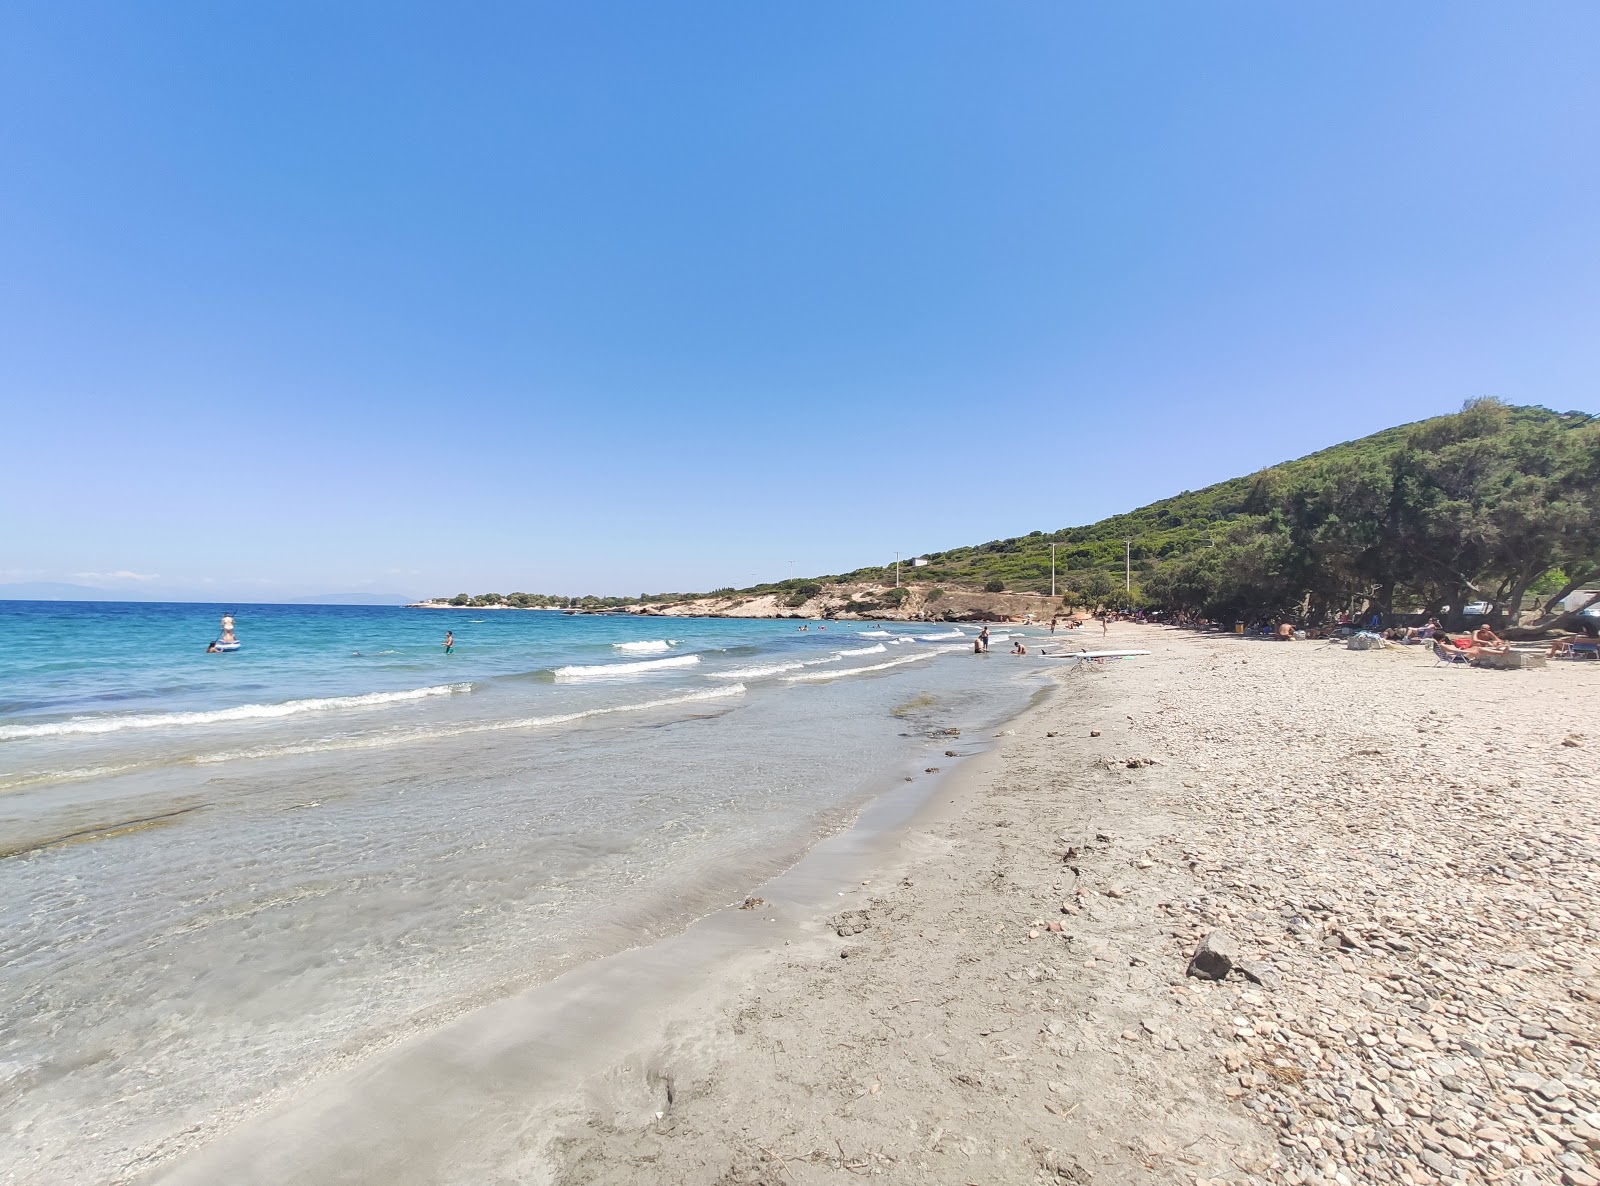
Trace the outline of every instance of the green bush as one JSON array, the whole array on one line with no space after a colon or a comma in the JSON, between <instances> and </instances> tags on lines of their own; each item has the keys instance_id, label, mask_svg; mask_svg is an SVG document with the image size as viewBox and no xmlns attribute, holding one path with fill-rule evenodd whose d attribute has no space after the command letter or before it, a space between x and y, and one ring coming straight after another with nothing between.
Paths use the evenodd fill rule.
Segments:
<instances>
[{"instance_id":1,"label":"green bush","mask_svg":"<svg viewBox=\"0 0 1600 1186\"><path fill-rule=\"evenodd\" d=\"M983 587L985 592L992 593L999 593L1005 591L1005 585L1003 581L996 579L991 579L986 581Z\"/></svg>"},{"instance_id":2,"label":"green bush","mask_svg":"<svg viewBox=\"0 0 1600 1186\"><path fill-rule=\"evenodd\" d=\"M930 603L940 600L945 596L945 590L941 587L934 587L926 594L926 601Z\"/></svg>"}]
</instances>

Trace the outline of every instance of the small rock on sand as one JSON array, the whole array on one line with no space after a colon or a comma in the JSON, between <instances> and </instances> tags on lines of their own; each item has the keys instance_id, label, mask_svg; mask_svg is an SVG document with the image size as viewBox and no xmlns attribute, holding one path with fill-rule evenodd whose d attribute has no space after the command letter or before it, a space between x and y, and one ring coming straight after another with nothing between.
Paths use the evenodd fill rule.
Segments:
<instances>
[{"instance_id":1,"label":"small rock on sand","mask_svg":"<svg viewBox=\"0 0 1600 1186\"><path fill-rule=\"evenodd\" d=\"M1224 931L1214 929L1202 941L1193 954L1187 970L1187 975L1216 980L1224 979L1234 967L1237 956L1237 949L1231 937Z\"/></svg>"}]
</instances>

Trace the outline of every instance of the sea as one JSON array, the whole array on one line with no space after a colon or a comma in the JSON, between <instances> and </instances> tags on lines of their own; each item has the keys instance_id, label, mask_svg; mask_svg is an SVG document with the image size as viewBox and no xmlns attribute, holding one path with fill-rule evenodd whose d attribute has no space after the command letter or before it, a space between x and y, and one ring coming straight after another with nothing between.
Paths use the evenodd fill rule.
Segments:
<instances>
[{"instance_id":1,"label":"sea","mask_svg":"<svg viewBox=\"0 0 1600 1186\"><path fill-rule=\"evenodd\" d=\"M968 754L1048 682L1039 664L1009 657L1003 627L986 657L973 654L974 627L942 624L705 619L351 606L0 602L0 1181L75 1184L141 1181L243 1125L400 1046L539 985L555 993L576 968L658 941L754 893L886 794L930 794L953 746ZM234 614L239 651L207 654L224 612Z\"/></svg>"}]
</instances>

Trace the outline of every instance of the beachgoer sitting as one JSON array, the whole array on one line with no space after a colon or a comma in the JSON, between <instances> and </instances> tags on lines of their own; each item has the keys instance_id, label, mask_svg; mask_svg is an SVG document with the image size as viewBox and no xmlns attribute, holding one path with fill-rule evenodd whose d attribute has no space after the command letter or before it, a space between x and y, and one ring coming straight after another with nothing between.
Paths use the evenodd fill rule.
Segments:
<instances>
[{"instance_id":1,"label":"beachgoer sitting","mask_svg":"<svg viewBox=\"0 0 1600 1186\"><path fill-rule=\"evenodd\" d=\"M1022 642L1019 640L1014 643L1011 654L1020 655L1026 655L1027 652L1025 647Z\"/></svg>"},{"instance_id":2,"label":"beachgoer sitting","mask_svg":"<svg viewBox=\"0 0 1600 1186\"><path fill-rule=\"evenodd\" d=\"M1442 651L1455 656L1463 655L1472 662L1476 662L1482 657L1488 655L1502 655L1510 653L1509 644L1491 645L1480 644L1473 636L1457 638L1442 634L1434 636L1433 643L1436 654Z\"/></svg>"},{"instance_id":3,"label":"beachgoer sitting","mask_svg":"<svg viewBox=\"0 0 1600 1186\"><path fill-rule=\"evenodd\" d=\"M1507 653L1510 649L1510 645L1492 631L1486 622L1480 625L1471 637L1477 648L1498 653Z\"/></svg>"},{"instance_id":4,"label":"beachgoer sitting","mask_svg":"<svg viewBox=\"0 0 1600 1186\"><path fill-rule=\"evenodd\" d=\"M1279 624L1276 632L1276 636L1279 640L1288 641L1294 641L1294 628L1292 623L1286 621Z\"/></svg>"},{"instance_id":5,"label":"beachgoer sitting","mask_svg":"<svg viewBox=\"0 0 1600 1186\"><path fill-rule=\"evenodd\" d=\"M1586 633L1573 635L1552 640L1546 656L1552 658L1560 656L1573 657L1575 649L1580 653L1596 658L1600 658L1600 647L1595 636Z\"/></svg>"}]
</instances>

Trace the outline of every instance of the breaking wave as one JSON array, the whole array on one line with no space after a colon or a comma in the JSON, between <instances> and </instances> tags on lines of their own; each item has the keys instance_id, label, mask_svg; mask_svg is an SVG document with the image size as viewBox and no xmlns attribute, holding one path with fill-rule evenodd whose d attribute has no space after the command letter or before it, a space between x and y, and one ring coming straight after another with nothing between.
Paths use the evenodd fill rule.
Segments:
<instances>
[{"instance_id":1,"label":"breaking wave","mask_svg":"<svg viewBox=\"0 0 1600 1186\"><path fill-rule=\"evenodd\" d=\"M818 672L788 677L786 683L823 681L884 670L931 657L931 651L917 654L907 655L881 663L865 666Z\"/></svg>"},{"instance_id":2,"label":"breaking wave","mask_svg":"<svg viewBox=\"0 0 1600 1186\"><path fill-rule=\"evenodd\" d=\"M627 654L657 654L666 652L676 645L678 640L648 640L611 643L612 648Z\"/></svg>"},{"instance_id":3,"label":"breaking wave","mask_svg":"<svg viewBox=\"0 0 1600 1186\"><path fill-rule=\"evenodd\" d=\"M686 655L660 659L634 662L591 665L575 665L556 668L553 673L556 680L578 680L649 674L656 671L694 666L700 663L700 655Z\"/></svg>"},{"instance_id":4,"label":"breaking wave","mask_svg":"<svg viewBox=\"0 0 1600 1186\"><path fill-rule=\"evenodd\" d=\"M196 757L191 760L197 764L216 764L235 760L319 753L334 750L369 749L465 735L544 727L574 722L590 718L646 710L740 695L746 690L741 683L728 687L710 689L642 702L606 706L546 716L398 731L359 737L350 737L278 746L266 746Z\"/></svg>"},{"instance_id":5,"label":"breaking wave","mask_svg":"<svg viewBox=\"0 0 1600 1186\"><path fill-rule=\"evenodd\" d=\"M0 725L0 740L113 733L125 730L206 725L230 722L273 719L326 710L365 709L435 697L467 693L473 689L471 683L457 683L390 692L377 692L358 695L299 699L271 704L248 704L226 709L74 718L52 723Z\"/></svg>"}]
</instances>

